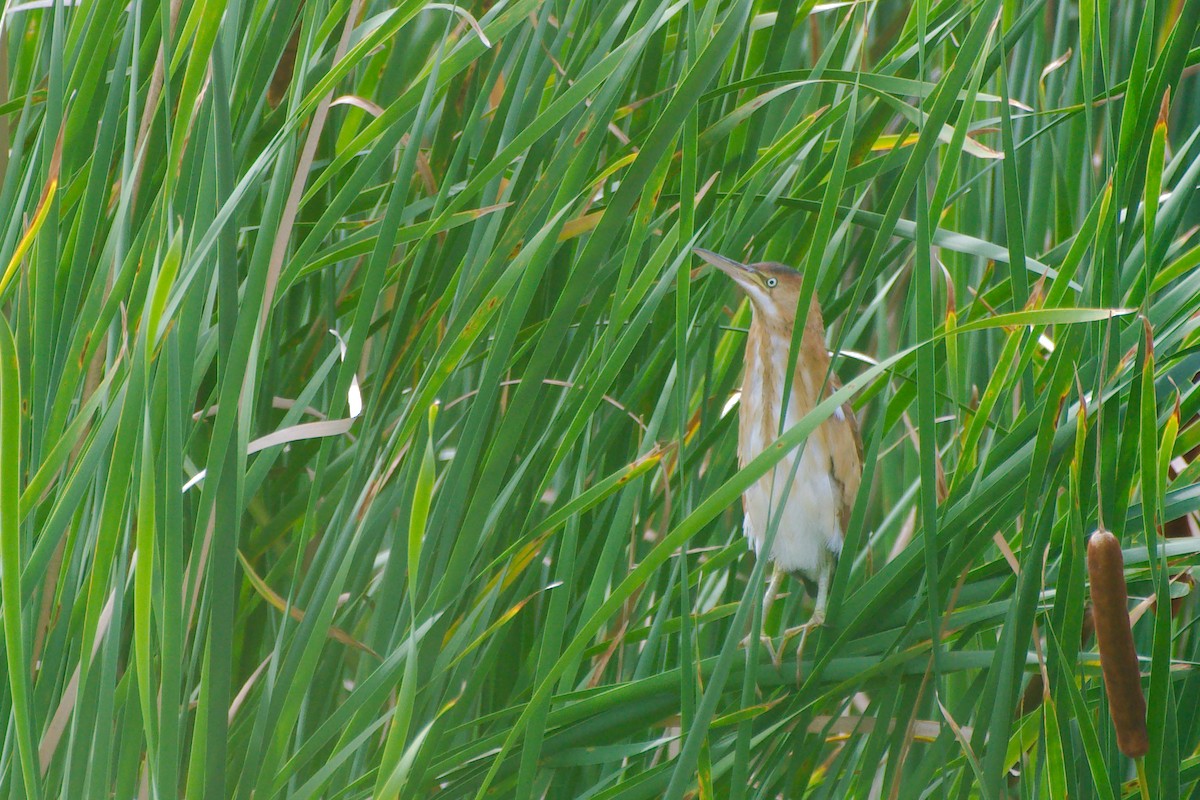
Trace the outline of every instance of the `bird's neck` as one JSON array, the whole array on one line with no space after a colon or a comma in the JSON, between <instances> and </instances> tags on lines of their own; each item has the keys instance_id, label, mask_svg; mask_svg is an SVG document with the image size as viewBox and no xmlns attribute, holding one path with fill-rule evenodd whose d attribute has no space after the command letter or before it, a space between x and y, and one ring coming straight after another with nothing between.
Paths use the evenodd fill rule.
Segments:
<instances>
[{"instance_id":1,"label":"bird's neck","mask_svg":"<svg viewBox=\"0 0 1200 800\"><path fill-rule=\"evenodd\" d=\"M801 341L789 388L787 378L792 320L783 324L770 324L755 317L750 328L747 342L741 403L743 427L755 427L756 437L768 443L777 437L784 391L788 389L788 412L785 419L797 420L809 412L818 402L829 364L820 317L810 312Z\"/></svg>"}]
</instances>

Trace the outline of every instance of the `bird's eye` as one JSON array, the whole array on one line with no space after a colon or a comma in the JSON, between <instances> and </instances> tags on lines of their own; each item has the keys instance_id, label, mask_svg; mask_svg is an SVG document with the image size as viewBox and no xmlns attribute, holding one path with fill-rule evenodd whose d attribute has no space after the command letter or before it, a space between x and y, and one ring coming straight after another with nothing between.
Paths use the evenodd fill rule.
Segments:
<instances>
[{"instance_id":1,"label":"bird's eye","mask_svg":"<svg viewBox=\"0 0 1200 800\"><path fill-rule=\"evenodd\" d=\"M772 277L767 278L765 283L768 288L774 288L777 284L777 278Z\"/></svg>"}]
</instances>

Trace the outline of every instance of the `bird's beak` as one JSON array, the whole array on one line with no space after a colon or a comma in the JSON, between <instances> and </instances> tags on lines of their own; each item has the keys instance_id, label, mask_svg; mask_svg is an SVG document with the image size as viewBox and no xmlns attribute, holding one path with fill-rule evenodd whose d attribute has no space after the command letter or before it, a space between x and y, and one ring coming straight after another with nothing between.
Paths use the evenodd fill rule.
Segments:
<instances>
[{"instance_id":1,"label":"bird's beak","mask_svg":"<svg viewBox=\"0 0 1200 800\"><path fill-rule=\"evenodd\" d=\"M758 271L751 266L740 263L714 252L700 248L693 248L693 252L701 258L724 273L741 286L747 290L752 286L757 287L760 281Z\"/></svg>"}]
</instances>

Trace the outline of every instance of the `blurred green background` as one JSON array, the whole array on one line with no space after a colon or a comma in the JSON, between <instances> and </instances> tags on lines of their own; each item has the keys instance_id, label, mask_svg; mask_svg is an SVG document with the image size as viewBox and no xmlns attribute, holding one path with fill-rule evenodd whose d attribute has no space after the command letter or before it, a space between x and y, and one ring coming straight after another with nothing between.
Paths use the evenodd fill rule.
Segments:
<instances>
[{"instance_id":1,"label":"blurred green background","mask_svg":"<svg viewBox=\"0 0 1200 800\"><path fill-rule=\"evenodd\" d=\"M1113 798L1139 795L1130 761L1118 753L1086 617L1085 536L1103 526L1123 542L1149 714L1151 796L1190 797L1200 777L1200 644L1188 570L1199 558L1200 467L1186 457L1198 444L1200 123L1200 1L775 2L624 0L480 0L462 5L378 0L8 1L0 34L0 564L4 659L0 796L15 798L792 798ZM799 681L792 647L778 670L748 630L798 625L811 608L797 582L760 622L764 572L742 540L739 493L770 465L736 469L736 397L749 307L690 253L691 246L799 266L824 307L835 365L862 422L868 465L825 627L809 639ZM788 436L798 443L833 407L820 407Z\"/></svg>"}]
</instances>

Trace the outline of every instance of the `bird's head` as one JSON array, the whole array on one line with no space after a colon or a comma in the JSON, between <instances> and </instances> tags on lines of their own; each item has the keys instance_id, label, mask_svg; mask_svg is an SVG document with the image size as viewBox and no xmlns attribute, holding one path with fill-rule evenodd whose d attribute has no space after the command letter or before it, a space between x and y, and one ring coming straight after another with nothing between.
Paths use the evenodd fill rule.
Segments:
<instances>
[{"instance_id":1,"label":"bird's head","mask_svg":"<svg viewBox=\"0 0 1200 800\"><path fill-rule=\"evenodd\" d=\"M779 321L789 321L794 319L802 283L802 274L796 270L778 262L762 262L743 264L711 251L699 248L693 248L697 255L732 279L750 297L756 315Z\"/></svg>"}]
</instances>

